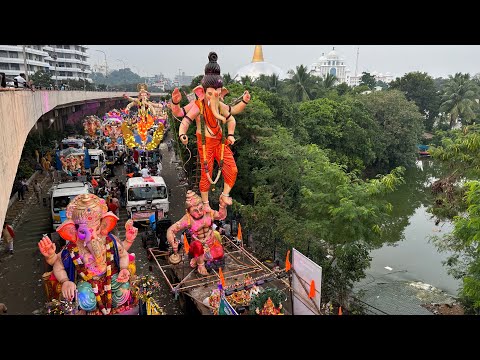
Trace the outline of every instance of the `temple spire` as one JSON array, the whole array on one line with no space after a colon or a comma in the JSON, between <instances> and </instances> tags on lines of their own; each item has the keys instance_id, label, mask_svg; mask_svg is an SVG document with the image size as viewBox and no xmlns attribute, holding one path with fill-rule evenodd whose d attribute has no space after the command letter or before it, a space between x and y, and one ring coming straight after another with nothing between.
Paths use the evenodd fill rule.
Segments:
<instances>
[{"instance_id":1,"label":"temple spire","mask_svg":"<svg viewBox=\"0 0 480 360\"><path fill-rule=\"evenodd\" d=\"M252 62L264 62L262 46L260 45L256 45L255 48L253 57Z\"/></svg>"}]
</instances>

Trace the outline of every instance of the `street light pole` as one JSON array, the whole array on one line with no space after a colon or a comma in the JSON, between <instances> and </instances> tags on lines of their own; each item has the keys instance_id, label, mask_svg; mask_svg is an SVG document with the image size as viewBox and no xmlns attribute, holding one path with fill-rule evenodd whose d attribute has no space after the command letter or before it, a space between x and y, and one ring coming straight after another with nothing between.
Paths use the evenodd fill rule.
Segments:
<instances>
[{"instance_id":1,"label":"street light pole","mask_svg":"<svg viewBox=\"0 0 480 360\"><path fill-rule=\"evenodd\" d=\"M85 87L86 89L85 82L85 66L83 66L81 67L83 78L83 88L84 92L86 90Z\"/></svg>"},{"instance_id":2,"label":"street light pole","mask_svg":"<svg viewBox=\"0 0 480 360\"><path fill-rule=\"evenodd\" d=\"M58 56L57 56L55 48L54 49L54 54L50 57L52 57L53 60L54 58L55 64L55 86L58 90L58 85L57 68L57 60Z\"/></svg>"},{"instance_id":3,"label":"street light pole","mask_svg":"<svg viewBox=\"0 0 480 360\"><path fill-rule=\"evenodd\" d=\"M124 69L124 77L125 91L127 91L126 89L127 85L126 80L126 65L125 61L121 59L117 59L117 61L123 62L124 66L123 71Z\"/></svg>"},{"instance_id":4,"label":"street light pole","mask_svg":"<svg viewBox=\"0 0 480 360\"><path fill-rule=\"evenodd\" d=\"M26 56L26 45L23 45L23 53L24 61L25 73L27 84L29 80L28 71Z\"/></svg>"},{"instance_id":5,"label":"street light pole","mask_svg":"<svg viewBox=\"0 0 480 360\"><path fill-rule=\"evenodd\" d=\"M106 53L102 50L99 50L95 49L95 51L102 52L104 54L105 60L105 78L109 77L108 76L108 66ZM108 90L108 86L107 84L107 88Z\"/></svg>"}]
</instances>

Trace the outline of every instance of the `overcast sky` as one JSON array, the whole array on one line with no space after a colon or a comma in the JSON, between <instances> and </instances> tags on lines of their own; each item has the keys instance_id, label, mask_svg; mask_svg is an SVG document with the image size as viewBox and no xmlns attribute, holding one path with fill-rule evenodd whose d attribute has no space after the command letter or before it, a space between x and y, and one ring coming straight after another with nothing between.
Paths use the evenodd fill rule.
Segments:
<instances>
[{"instance_id":1,"label":"overcast sky","mask_svg":"<svg viewBox=\"0 0 480 360\"><path fill-rule=\"evenodd\" d=\"M480 45L293 45L263 45L264 60L282 68L285 72L302 64L308 66L317 61L322 53L326 54L334 48L345 61L352 74L354 73L357 49L359 46L358 70L359 74L364 71L371 72L375 71L383 73L389 72L396 77L412 71L419 71L426 72L433 77L447 77L458 72L474 74L480 73ZM106 55L109 70L124 68L124 64L138 74L142 76L150 76L161 73L168 77L172 78L181 71L188 75L196 75L203 74L204 67L208 61L208 53L216 50L222 74L230 73L233 77L238 69L251 62L255 45L87 45L89 49L90 61L91 66L105 65L105 57L103 53L95 50L102 50Z\"/></svg>"}]
</instances>

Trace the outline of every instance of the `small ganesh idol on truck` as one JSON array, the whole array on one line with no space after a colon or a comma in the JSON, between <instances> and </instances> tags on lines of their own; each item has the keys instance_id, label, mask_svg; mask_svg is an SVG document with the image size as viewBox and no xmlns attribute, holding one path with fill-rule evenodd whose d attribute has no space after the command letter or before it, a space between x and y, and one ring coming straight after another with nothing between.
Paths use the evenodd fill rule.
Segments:
<instances>
[{"instance_id":1,"label":"small ganesh idol on truck","mask_svg":"<svg viewBox=\"0 0 480 360\"><path fill-rule=\"evenodd\" d=\"M174 254L178 258L178 242L175 238L176 234L184 230L189 229L191 233L192 241L189 245L190 266L197 269L198 273L202 275L207 275L208 273L206 266L211 267L217 267L223 262L224 252L223 247L218 240L214 233L213 226L214 220L224 220L227 214L227 205L222 198L220 200L219 211L211 210L206 210L201 198L194 191L188 190L186 196L186 214L178 221L169 227L167 231L167 240L173 248Z\"/></svg>"}]
</instances>

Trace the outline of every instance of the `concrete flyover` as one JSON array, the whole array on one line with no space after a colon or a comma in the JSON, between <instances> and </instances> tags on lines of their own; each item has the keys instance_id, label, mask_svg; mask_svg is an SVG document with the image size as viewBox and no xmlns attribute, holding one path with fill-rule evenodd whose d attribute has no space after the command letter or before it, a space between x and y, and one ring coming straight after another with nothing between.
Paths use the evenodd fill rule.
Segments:
<instances>
[{"instance_id":1,"label":"concrete flyover","mask_svg":"<svg viewBox=\"0 0 480 360\"><path fill-rule=\"evenodd\" d=\"M22 152L27 136L40 117L50 111L64 106L106 100L119 99L123 97L124 92L71 91L25 91L0 91L0 206L0 225L4 222L14 180ZM136 97L139 93L133 92L127 92L129 96ZM167 94L159 93L152 93L151 96L161 96Z\"/></svg>"}]
</instances>

